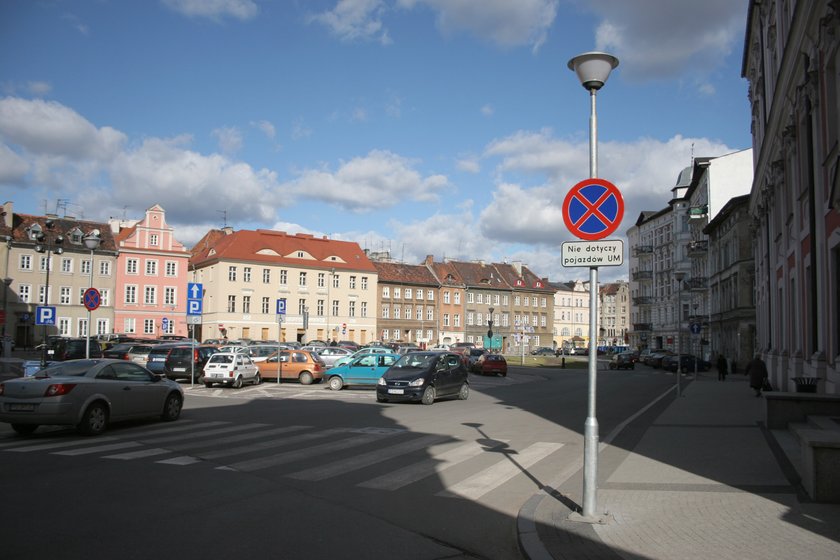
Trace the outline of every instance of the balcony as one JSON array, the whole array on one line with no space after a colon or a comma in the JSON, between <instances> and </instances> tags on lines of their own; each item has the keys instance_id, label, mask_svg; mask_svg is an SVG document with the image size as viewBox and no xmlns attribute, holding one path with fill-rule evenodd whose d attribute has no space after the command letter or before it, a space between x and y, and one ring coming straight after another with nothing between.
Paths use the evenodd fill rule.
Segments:
<instances>
[{"instance_id":1,"label":"balcony","mask_svg":"<svg viewBox=\"0 0 840 560\"><path fill-rule=\"evenodd\" d=\"M649 245L642 245L633 247L634 255L635 256L653 255L654 250L653 246Z\"/></svg>"},{"instance_id":2,"label":"balcony","mask_svg":"<svg viewBox=\"0 0 840 560\"><path fill-rule=\"evenodd\" d=\"M708 250L708 240L698 240L696 241L692 241L687 244L687 252L689 256L694 257L704 257Z\"/></svg>"},{"instance_id":3,"label":"balcony","mask_svg":"<svg viewBox=\"0 0 840 560\"><path fill-rule=\"evenodd\" d=\"M694 291L703 291L707 289L707 277L694 277L686 280L686 286L689 290Z\"/></svg>"},{"instance_id":4,"label":"balcony","mask_svg":"<svg viewBox=\"0 0 840 560\"><path fill-rule=\"evenodd\" d=\"M650 305L654 303L655 298L646 296L633 297L633 305Z\"/></svg>"},{"instance_id":5,"label":"balcony","mask_svg":"<svg viewBox=\"0 0 840 560\"><path fill-rule=\"evenodd\" d=\"M633 331L636 332L648 332L652 330L652 324L650 323L634 323L633 326Z\"/></svg>"},{"instance_id":6,"label":"balcony","mask_svg":"<svg viewBox=\"0 0 840 560\"><path fill-rule=\"evenodd\" d=\"M650 270L642 270L638 271L634 271L632 274L632 281L648 280L652 280L653 276L653 272Z\"/></svg>"}]
</instances>

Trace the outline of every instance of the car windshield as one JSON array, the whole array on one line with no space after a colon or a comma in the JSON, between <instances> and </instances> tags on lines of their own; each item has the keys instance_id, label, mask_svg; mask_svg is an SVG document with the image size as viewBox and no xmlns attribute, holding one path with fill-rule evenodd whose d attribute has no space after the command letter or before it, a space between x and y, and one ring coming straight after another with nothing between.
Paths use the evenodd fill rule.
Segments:
<instances>
[{"instance_id":1,"label":"car windshield","mask_svg":"<svg viewBox=\"0 0 840 560\"><path fill-rule=\"evenodd\" d=\"M392 367L399 369L409 369L426 368L433 364L438 359L438 355L432 354L409 353L400 358Z\"/></svg>"},{"instance_id":2,"label":"car windshield","mask_svg":"<svg viewBox=\"0 0 840 560\"><path fill-rule=\"evenodd\" d=\"M224 354L220 353L216 353L210 357L209 361L215 363L232 363L234 360L234 355L227 353Z\"/></svg>"},{"instance_id":3,"label":"car windshield","mask_svg":"<svg viewBox=\"0 0 840 560\"><path fill-rule=\"evenodd\" d=\"M42 377L46 376L50 377L67 376L84 376L90 368L97 364L98 360L74 360L70 361L53 364L35 373L37 377Z\"/></svg>"}]
</instances>

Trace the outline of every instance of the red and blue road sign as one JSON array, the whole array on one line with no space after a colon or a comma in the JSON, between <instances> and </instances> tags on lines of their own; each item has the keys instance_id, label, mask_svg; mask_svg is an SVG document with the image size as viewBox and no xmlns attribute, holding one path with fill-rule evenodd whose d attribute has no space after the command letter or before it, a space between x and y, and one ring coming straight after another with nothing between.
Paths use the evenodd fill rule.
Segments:
<instances>
[{"instance_id":1,"label":"red and blue road sign","mask_svg":"<svg viewBox=\"0 0 840 560\"><path fill-rule=\"evenodd\" d=\"M86 289L83 295L83 300L85 308L89 311L96 310L100 306L101 302L101 295L99 291L95 288L91 288Z\"/></svg>"},{"instance_id":2,"label":"red and blue road sign","mask_svg":"<svg viewBox=\"0 0 840 560\"><path fill-rule=\"evenodd\" d=\"M578 238L586 240L599 240L613 233L620 226L624 212L624 202L621 194L617 187L608 181L597 178L590 178L582 181L572 187L565 197L562 210L564 222L569 231Z\"/></svg>"}]
</instances>

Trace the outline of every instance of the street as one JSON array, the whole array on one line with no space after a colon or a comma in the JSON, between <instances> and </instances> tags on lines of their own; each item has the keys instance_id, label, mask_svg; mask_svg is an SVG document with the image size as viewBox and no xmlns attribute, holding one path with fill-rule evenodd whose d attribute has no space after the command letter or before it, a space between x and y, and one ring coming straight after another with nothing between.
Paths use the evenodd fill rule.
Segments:
<instances>
[{"instance_id":1,"label":"street","mask_svg":"<svg viewBox=\"0 0 840 560\"><path fill-rule=\"evenodd\" d=\"M1 489L5 516L3 554L6 559L58 556L62 558L177 558L242 556L296 558L521 558L516 536L516 516L523 503L565 471L575 472L582 461L587 379L586 369L522 368L512 363L508 378L471 376L470 399L438 401L430 407L417 404L377 404L372 389L331 391L320 385L264 384L239 390L187 385L184 413L176 423L148 422L113 425L102 437L84 438L67 429L41 429L31 438L16 437L8 425L0 426ZM599 370L598 419L602 438L673 386L673 375L641 366L632 371Z\"/></svg>"}]
</instances>

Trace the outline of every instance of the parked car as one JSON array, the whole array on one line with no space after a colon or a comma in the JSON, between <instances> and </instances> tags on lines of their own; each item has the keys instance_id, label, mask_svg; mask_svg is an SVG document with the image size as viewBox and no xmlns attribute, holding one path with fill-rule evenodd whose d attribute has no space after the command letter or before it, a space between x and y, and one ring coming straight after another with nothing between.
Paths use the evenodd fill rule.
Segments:
<instances>
[{"instance_id":1,"label":"parked car","mask_svg":"<svg viewBox=\"0 0 840 560\"><path fill-rule=\"evenodd\" d=\"M454 396L464 401L469 395L468 371L459 354L451 352L412 352L403 356L382 375L377 384L377 402L400 401L419 401L426 405L432 405L438 397Z\"/></svg>"},{"instance_id":2,"label":"parked car","mask_svg":"<svg viewBox=\"0 0 840 560\"><path fill-rule=\"evenodd\" d=\"M329 346L321 347L314 346L316 347L311 347L321 358L324 362L327 368L333 367L338 360L352 355L353 351L338 346L332 347Z\"/></svg>"},{"instance_id":3,"label":"parked car","mask_svg":"<svg viewBox=\"0 0 840 560\"><path fill-rule=\"evenodd\" d=\"M348 356L341 357L334 361L333 367L337 367L349 363L353 359L361 354L374 353L396 353L394 349L382 346L383 347L367 347L352 353Z\"/></svg>"},{"instance_id":4,"label":"parked car","mask_svg":"<svg viewBox=\"0 0 840 560\"><path fill-rule=\"evenodd\" d=\"M183 391L177 383L157 376L138 364L123 360L99 358L55 362L30 377L15 378L0 384L0 421L10 423L13 430L20 434L31 434L41 425L71 425L84 435L96 435L105 431L110 422L145 417L157 416L166 421L175 421L180 415L184 397Z\"/></svg>"},{"instance_id":5,"label":"parked car","mask_svg":"<svg viewBox=\"0 0 840 560\"><path fill-rule=\"evenodd\" d=\"M247 347L248 352L252 360L256 363L258 363L266 360L270 355L278 350L278 344L262 343L257 343ZM286 348L281 343L280 348Z\"/></svg>"},{"instance_id":6,"label":"parked car","mask_svg":"<svg viewBox=\"0 0 840 560\"><path fill-rule=\"evenodd\" d=\"M581 346L579 347L573 347L570 352L570 355L581 355L588 356L590 350L586 347Z\"/></svg>"},{"instance_id":7,"label":"parked car","mask_svg":"<svg viewBox=\"0 0 840 560\"><path fill-rule=\"evenodd\" d=\"M354 352L360 349L360 345L354 341L346 340L338 341L337 346L349 349Z\"/></svg>"},{"instance_id":8,"label":"parked car","mask_svg":"<svg viewBox=\"0 0 840 560\"><path fill-rule=\"evenodd\" d=\"M471 371L483 375L500 375L504 377L507 375L507 362L503 355L499 354L485 354L479 358L477 362L472 366Z\"/></svg>"},{"instance_id":9,"label":"parked car","mask_svg":"<svg viewBox=\"0 0 840 560\"><path fill-rule=\"evenodd\" d=\"M706 371L710 368L710 364L704 360L698 359L692 355L683 354L678 357L675 355L670 355L663 358L661 367L667 371L676 372L678 363L681 363L681 368L684 373L695 372L695 363L696 361L698 371Z\"/></svg>"},{"instance_id":10,"label":"parked car","mask_svg":"<svg viewBox=\"0 0 840 560\"><path fill-rule=\"evenodd\" d=\"M166 359L172 348L179 345L179 343L163 343L152 346L147 356L146 368L153 373L159 375L166 375L165 367Z\"/></svg>"},{"instance_id":11,"label":"parked car","mask_svg":"<svg viewBox=\"0 0 840 560\"><path fill-rule=\"evenodd\" d=\"M631 352L621 352L623 353L614 354L611 359L608 365L609 369L613 370L622 369L635 369L635 354Z\"/></svg>"},{"instance_id":12,"label":"parked car","mask_svg":"<svg viewBox=\"0 0 840 560\"><path fill-rule=\"evenodd\" d=\"M488 353L486 349L482 348L469 348L467 357L468 359L467 366L469 370L479 359L481 357Z\"/></svg>"},{"instance_id":13,"label":"parked car","mask_svg":"<svg viewBox=\"0 0 840 560\"><path fill-rule=\"evenodd\" d=\"M167 377L171 379L185 379L197 382L200 380L204 366L212 355L219 352L218 346L210 345L179 345L172 348L167 356L165 361L164 372Z\"/></svg>"},{"instance_id":14,"label":"parked car","mask_svg":"<svg viewBox=\"0 0 840 560\"><path fill-rule=\"evenodd\" d=\"M409 352L421 350L421 349L417 344L413 343L401 343L397 345L396 353L400 354L404 354Z\"/></svg>"},{"instance_id":15,"label":"parked car","mask_svg":"<svg viewBox=\"0 0 840 560\"><path fill-rule=\"evenodd\" d=\"M549 356L547 355L554 356L555 354L555 350L549 347L539 347L531 351L531 355L542 355Z\"/></svg>"},{"instance_id":16,"label":"parked car","mask_svg":"<svg viewBox=\"0 0 840 560\"><path fill-rule=\"evenodd\" d=\"M47 361L62 361L87 358L100 358L103 356L101 347L96 339L58 337L54 339L47 349ZM86 355L85 348L87 343L89 350L89 355Z\"/></svg>"},{"instance_id":17,"label":"parked car","mask_svg":"<svg viewBox=\"0 0 840 560\"><path fill-rule=\"evenodd\" d=\"M366 353L358 356L345 365L331 368L325 375L330 389L339 390L348 385L376 385L379 379L385 371L399 359L399 355L391 353Z\"/></svg>"},{"instance_id":18,"label":"parked car","mask_svg":"<svg viewBox=\"0 0 840 560\"><path fill-rule=\"evenodd\" d=\"M451 349L458 348L473 348L477 345L471 342L458 342L451 345Z\"/></svg>"},{"instance_id":19,"label":"parked car","mask_svg":"<svg viewBox=\"0 0 840 560\"><path fill-rule=\"evenodd\" d=\"M256 364L263 379L278 381L278 371L282 380L297 380L302 384L306 385L320 382L323 378L326 367L325 363L317 353L304 350L292 349L284 349L277 353L270 354L265 361Z\"/></svg>"},{"instance_id":20,"label":"parked car","mask_svg":"<svg viewBox=\"0 0 840 560\"><path fill-rule=\"evenodd\" d=\"M147 357L154 345L134 342L119 343L103 351L103 357L113 359L119 359L132 361L144 366L146 365Z\"/></svg>"},{"instance_id":21,"label":"parked car","mask_svg":"<svg viewBox=\"0 0 840 560\"><path fill-rule=\"evenodd\" d=\"M210 355L203 369L203 383L208 389L217 383L239 389L246 383L257 385L261 383L261 375L256 365L246 353L236 352L217 352Z\"/></svg>"},{"instance_id":22,"label":"parked car","mask_svg":"<svg viewBox=\"0 0 840 560\"><path fill-rule=\"evenodd\" d=\"M661 350L653 353L649 356L647 365L656 368L661 368L666 357L674 355L674 353L668 350Z\"/></svg>"}]
</instances>

